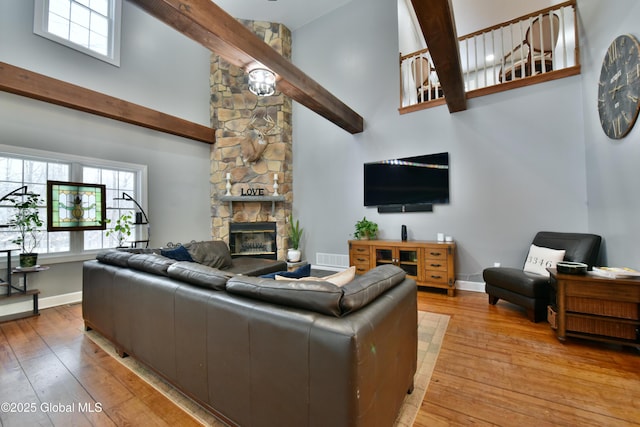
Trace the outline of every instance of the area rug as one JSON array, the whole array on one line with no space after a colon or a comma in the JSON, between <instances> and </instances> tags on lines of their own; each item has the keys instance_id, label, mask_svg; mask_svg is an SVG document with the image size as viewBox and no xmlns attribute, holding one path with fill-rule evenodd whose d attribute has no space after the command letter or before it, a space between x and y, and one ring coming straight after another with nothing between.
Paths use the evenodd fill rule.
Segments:
<instances>
[{"instance_id":1,"label":"area rug","mask_svg":"<svg viewBox=\"0 0 640 427\"><path fill-rule=\"evenodd\" d=\"M414 390L412 394L407 395L395 424L396 427L409 427L413 425L428 387L448 324L449 316L420 311L418 311L418 346L417 371L414 380ZM108 354L112 355L117 361L129 369L190 415L204 426L223 427L227 425L220 422L208 411L176 389L159 376L132 357L121 358L116 354L112 343L95 331L85 331L85 335L100 347Z\"/></svg>"}]
</instances>

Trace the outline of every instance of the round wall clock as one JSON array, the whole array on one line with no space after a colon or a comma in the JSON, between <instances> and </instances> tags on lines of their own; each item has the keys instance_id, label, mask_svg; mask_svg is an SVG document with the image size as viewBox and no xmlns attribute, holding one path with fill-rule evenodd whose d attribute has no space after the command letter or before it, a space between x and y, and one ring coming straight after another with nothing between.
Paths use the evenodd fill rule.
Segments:
<instances>
[{"instance_id":1,"label":"round wall clock","mask_svg":"<svg viewBox=\"0 0 640 427\"><path fill-rule=\"evenodd\" d=\"M603 60L600 75L598 93L598 108L601 125L606 135L613 139L620 139L627 135L636 121L640 107L640 43L633 35L620 35L611 43Z\"/></svg>"}]
</instances>

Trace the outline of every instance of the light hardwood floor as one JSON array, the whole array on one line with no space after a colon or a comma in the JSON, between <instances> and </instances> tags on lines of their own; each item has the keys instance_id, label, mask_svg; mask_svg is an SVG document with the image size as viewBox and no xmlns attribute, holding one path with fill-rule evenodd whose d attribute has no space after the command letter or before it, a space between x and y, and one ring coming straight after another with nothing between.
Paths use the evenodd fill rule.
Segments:
<instances>
[{"instance_id":1,"label":"light hardwood floor","mask_svg":"<svg viewBox=\"0 0 640 427\"><path fill-rule=\"evenodd\" d=\"M535 426L551 425L584 426L618 426L640 425L640 352L633 348L622 348L575 340L559 343L546 323L531 324L519 308L502 301L490 307L484 294L460 291L454 299L435 291L419 291L419 309L451 315L450 322L431 382L415 424L421 426L472 425ZM83 336L80 304L43 310L39 317L0 324L0 403L6 402L23 413L0 412L1 426L51 425L184 426L197 425L190 417ZM53 405L66 402L76 402L73 408Z\"/></svg>"},{"instance_id":2,"label":"light hardwood floor","mask_svg":"<svg viewBox=\"0 0 640 427\"><path fill-rule=\"evenodd\" d=\"M525 316L524 309L500 300L496 306L489 305L487 295L482 293L460 292L453 298L429 292L420 292L418 309L451 315L441 351L415 426L469 425L534 426L622 426L640 425L640 352L634 348L625 348L569 339L564 343L559 342L546 322L532 323Z\"/></svg>"}]
</instances>

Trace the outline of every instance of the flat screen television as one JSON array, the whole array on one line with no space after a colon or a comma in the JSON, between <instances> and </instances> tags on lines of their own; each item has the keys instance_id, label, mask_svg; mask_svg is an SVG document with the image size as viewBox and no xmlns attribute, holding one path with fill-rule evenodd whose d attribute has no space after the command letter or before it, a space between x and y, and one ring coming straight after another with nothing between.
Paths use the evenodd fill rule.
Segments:
<instances>
[{"instance_id":1,"label":"flat screen television","mask_svg":"<svg viewBox=\"0 0 640 427\"><path fill-rule=\"evenodd\" d=\"M373 162L364 164L364 206L372 206L404 205L415 204L449 204L449 152Z\"/></svg>"}]
</instances>

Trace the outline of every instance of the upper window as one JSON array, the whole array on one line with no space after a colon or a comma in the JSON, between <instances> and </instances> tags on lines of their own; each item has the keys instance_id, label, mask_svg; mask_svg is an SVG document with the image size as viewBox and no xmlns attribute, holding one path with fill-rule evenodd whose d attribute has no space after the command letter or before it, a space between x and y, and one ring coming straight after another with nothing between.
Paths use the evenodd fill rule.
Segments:
<instances>
[{"instance_id":1,"label":"upper window","mask_svg":"<svg viewBox=\"0 0 640 427\"><path fill-rule=\"evenodd\" d=\"M34 19L34 32L37 34L117 66L119 65L119 57L121 9L122 0L35 0Z\"/></svg>"}]
</instances>

